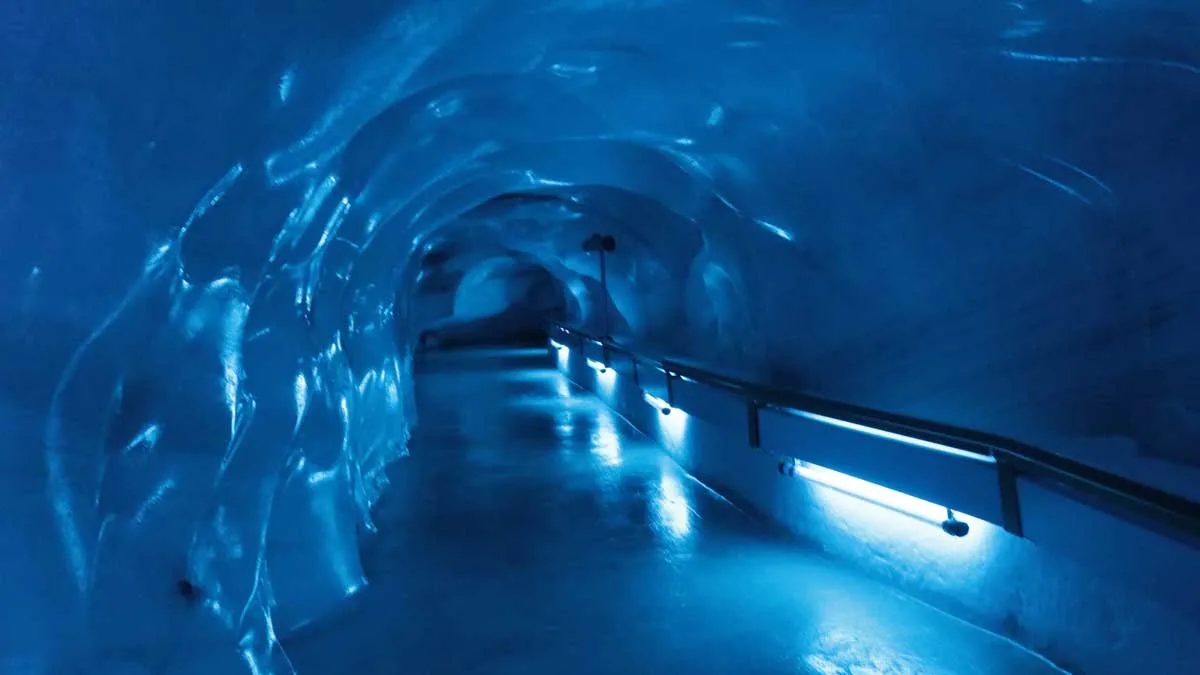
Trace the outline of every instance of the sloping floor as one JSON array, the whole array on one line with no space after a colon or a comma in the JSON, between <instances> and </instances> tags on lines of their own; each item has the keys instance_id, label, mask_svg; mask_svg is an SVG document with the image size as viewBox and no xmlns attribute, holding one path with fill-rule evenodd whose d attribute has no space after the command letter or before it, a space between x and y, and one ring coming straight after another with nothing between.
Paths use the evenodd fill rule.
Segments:
<instances>
[{"instance_id":1,"label":"sloping floor","mask_svg":"<svg viewBox=\"0 0 1200 675\"><path fill-rule=\"evenodd\" d=\"M683 473L667 456L594 398L569 385L543 358L537 364L514 353L475 351L431 357L420 366L417 380L419 419L410 457L393 466L394 485L377 509L378 534L364 542L363 555L371 585L354 598L343 613L288 639L286 647L301 675L485 673L489 674L726 673L796 673L818 675L1020 675L1058 672L1033 655L849 571L754 522Z\"/></svg>"}]
</instances>

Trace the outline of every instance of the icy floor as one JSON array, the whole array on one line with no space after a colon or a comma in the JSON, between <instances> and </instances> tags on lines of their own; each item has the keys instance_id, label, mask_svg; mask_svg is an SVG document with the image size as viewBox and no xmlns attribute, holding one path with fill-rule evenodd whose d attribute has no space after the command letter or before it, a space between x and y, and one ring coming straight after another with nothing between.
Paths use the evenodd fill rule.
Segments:
<instances>
[{"instance_id":1,"label":"icy floor","mask_svg":"<svg viewBox=\"0 0 1200 675\"><path fill-rule=\"evenodd\" d=\"M1013 675L1057 672L1016 647L845 570L760 526L692 481L660 451L592 397L572 388L554 371L502 355L474 356L424 364L418 380L419 423L410 457L393 467L394 485L378 509L379 533L363 543L370 584L341 614L292 636L286 644L300 675L427 673L799 673L819 675Z\"/></svg>"}]
</instances>

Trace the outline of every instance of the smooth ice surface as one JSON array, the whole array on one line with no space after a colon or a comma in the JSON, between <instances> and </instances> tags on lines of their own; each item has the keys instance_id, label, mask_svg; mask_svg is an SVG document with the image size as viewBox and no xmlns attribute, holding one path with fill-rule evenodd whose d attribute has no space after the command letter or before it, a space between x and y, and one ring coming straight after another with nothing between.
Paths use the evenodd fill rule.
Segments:
<instances>
[{"instance_id":1,"label":"smooth ice surface","mask_svg":"<svg viewBox=\"0 0 1200 675\"><path fill-rule=\"evenodd\" d=\"M189 645L215 645L207 669L289 674L276 637L325 615L364 586L355 536L372 529L371 512L414 423L409 355L428 324L465 331L544 292L574 323L642 345L829 397L1090 452L1097 438L1174 462L1200 463L1197 339L1197 159L1200 155L1200 9L1187 0L792 1L768 0L230 0L90 4L75 0L7 0L0 4L0 415L6 440L0 499L18 515L2 532L25 556L0 556L0 580L15 629L0 633L0 662L35 671L81 668L163 670L190 657ZM596 231L617 236L606 289L582 241ZM556 288L521 286L533 267Z\"/></svg>"},{"instance_id":2,"label":"smooth ice surface","mask_svg":"<svg viewBox=\"0 0 1200 675\"><path fill-rule=\"evenodd\" d=\"M750 519L685 474L657 445L639 434L598 399L568 384L554 369L513 368L513 358L455 356L417 365L417 406L422 420L414 432L409 459L390 468L395 488L381 500L376 518L380 531L364 544L363 562L373 582L343 612L284 641L299 671L316 675L350 672L369 675L395 673L398 659L412 673L789 673L800 675L1050 675L1057 670L1018 648L845 569Z\"/></svg>"}]
</instances>

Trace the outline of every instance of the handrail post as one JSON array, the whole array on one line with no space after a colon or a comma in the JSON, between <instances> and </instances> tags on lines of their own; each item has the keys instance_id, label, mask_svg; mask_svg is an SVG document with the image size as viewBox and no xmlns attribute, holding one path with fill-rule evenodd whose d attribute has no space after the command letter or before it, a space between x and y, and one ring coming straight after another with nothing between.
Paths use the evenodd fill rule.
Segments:
<instances>
[{"instance_id":1,"label":"handrail post","mask_svg":"<svg viewBox=\"0 0 1200 675\"><path fill-rule=\"evenodd\" d=\"M677 377L664 363L663 371L665 376L666 392L666 402L668 406L672 408L675 407L674 384L674 378Z\"/></svg>"},{"instance_id":2,"label":"handrail post","mask_svg":"<svg viewBox=\"0 0 1200 675\"><path fill-rule=\"evenodd\" d=\"M760 406L758 402L752 398L747 398L747 404L748 444L750 448L757 450L761 448L760 424L759 415Z\"/></svg>"},{"instance_id":3,"label":"handrail post","mask_svg":"<svg viewBox=\"0 0 1200 675\"><path fill-rule=\"evenodd\" d=\"M1024 533L1017 480L1017 471L1005 455L992 453L996 460L996 466L1003 528L1012 535L1019 537L1024 537Z\"/></svg>"},{"instance_id":4,"label":"handrail post","mask_svg":"<svg viewBox=\"0 0 1200 675\"><path fill-rule=\"evenodd\" d=\"M606 340L611 338L611 330L609 318L609 303L610 295L607 284L607 275L606 254L616 250L616 241L613 236L596 233L586 239L582 245L583 250L588 253L599 252L599 278L603 296L601 312L601 337Z\"/></svg>"},{"instance_id":5,"label":"handrail post","mask_svg":"<svg viewBox=\"0 0 1200 675\"><path fill-rule=\"evenodd\" d=\"M609 293L607 287L606 257L604 249L600 249L599 256L600 282L603 296L602 301L602 313L601 317L602 325L602 337L606 339L612 335L609 326Z\"/></svg>"}]
</instances>

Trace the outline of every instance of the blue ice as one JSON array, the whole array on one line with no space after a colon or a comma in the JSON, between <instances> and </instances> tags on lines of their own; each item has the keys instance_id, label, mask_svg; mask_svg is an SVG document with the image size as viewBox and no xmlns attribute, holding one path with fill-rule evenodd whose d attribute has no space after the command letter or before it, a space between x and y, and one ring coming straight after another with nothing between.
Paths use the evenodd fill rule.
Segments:
<instances>
[{"instance_id":1,"label":"blue ice","mask_svg":"<svg viewBox=\"0 0 1200 675\"><path fill-rule=\"evenodd\" d=\"M1200 147L1200 9L1180 1L897 2L450 0L327 2L84 3L67 0L7 0L0 10L0 294L2 478L0 669L16 672L238 672L285 675L294 669L279 640L335 614L368 584L358 546L417 427L413 356L423 346L470 341L485 329L519 337L548 313L585 328L842 400L1036 441L1060 439L1087 454L1092 440L1118 441L1134 455L1200 465L1195 245ZM604 286L581 240L596 232L617 237Z\"/></svg>"}]
</instances>

